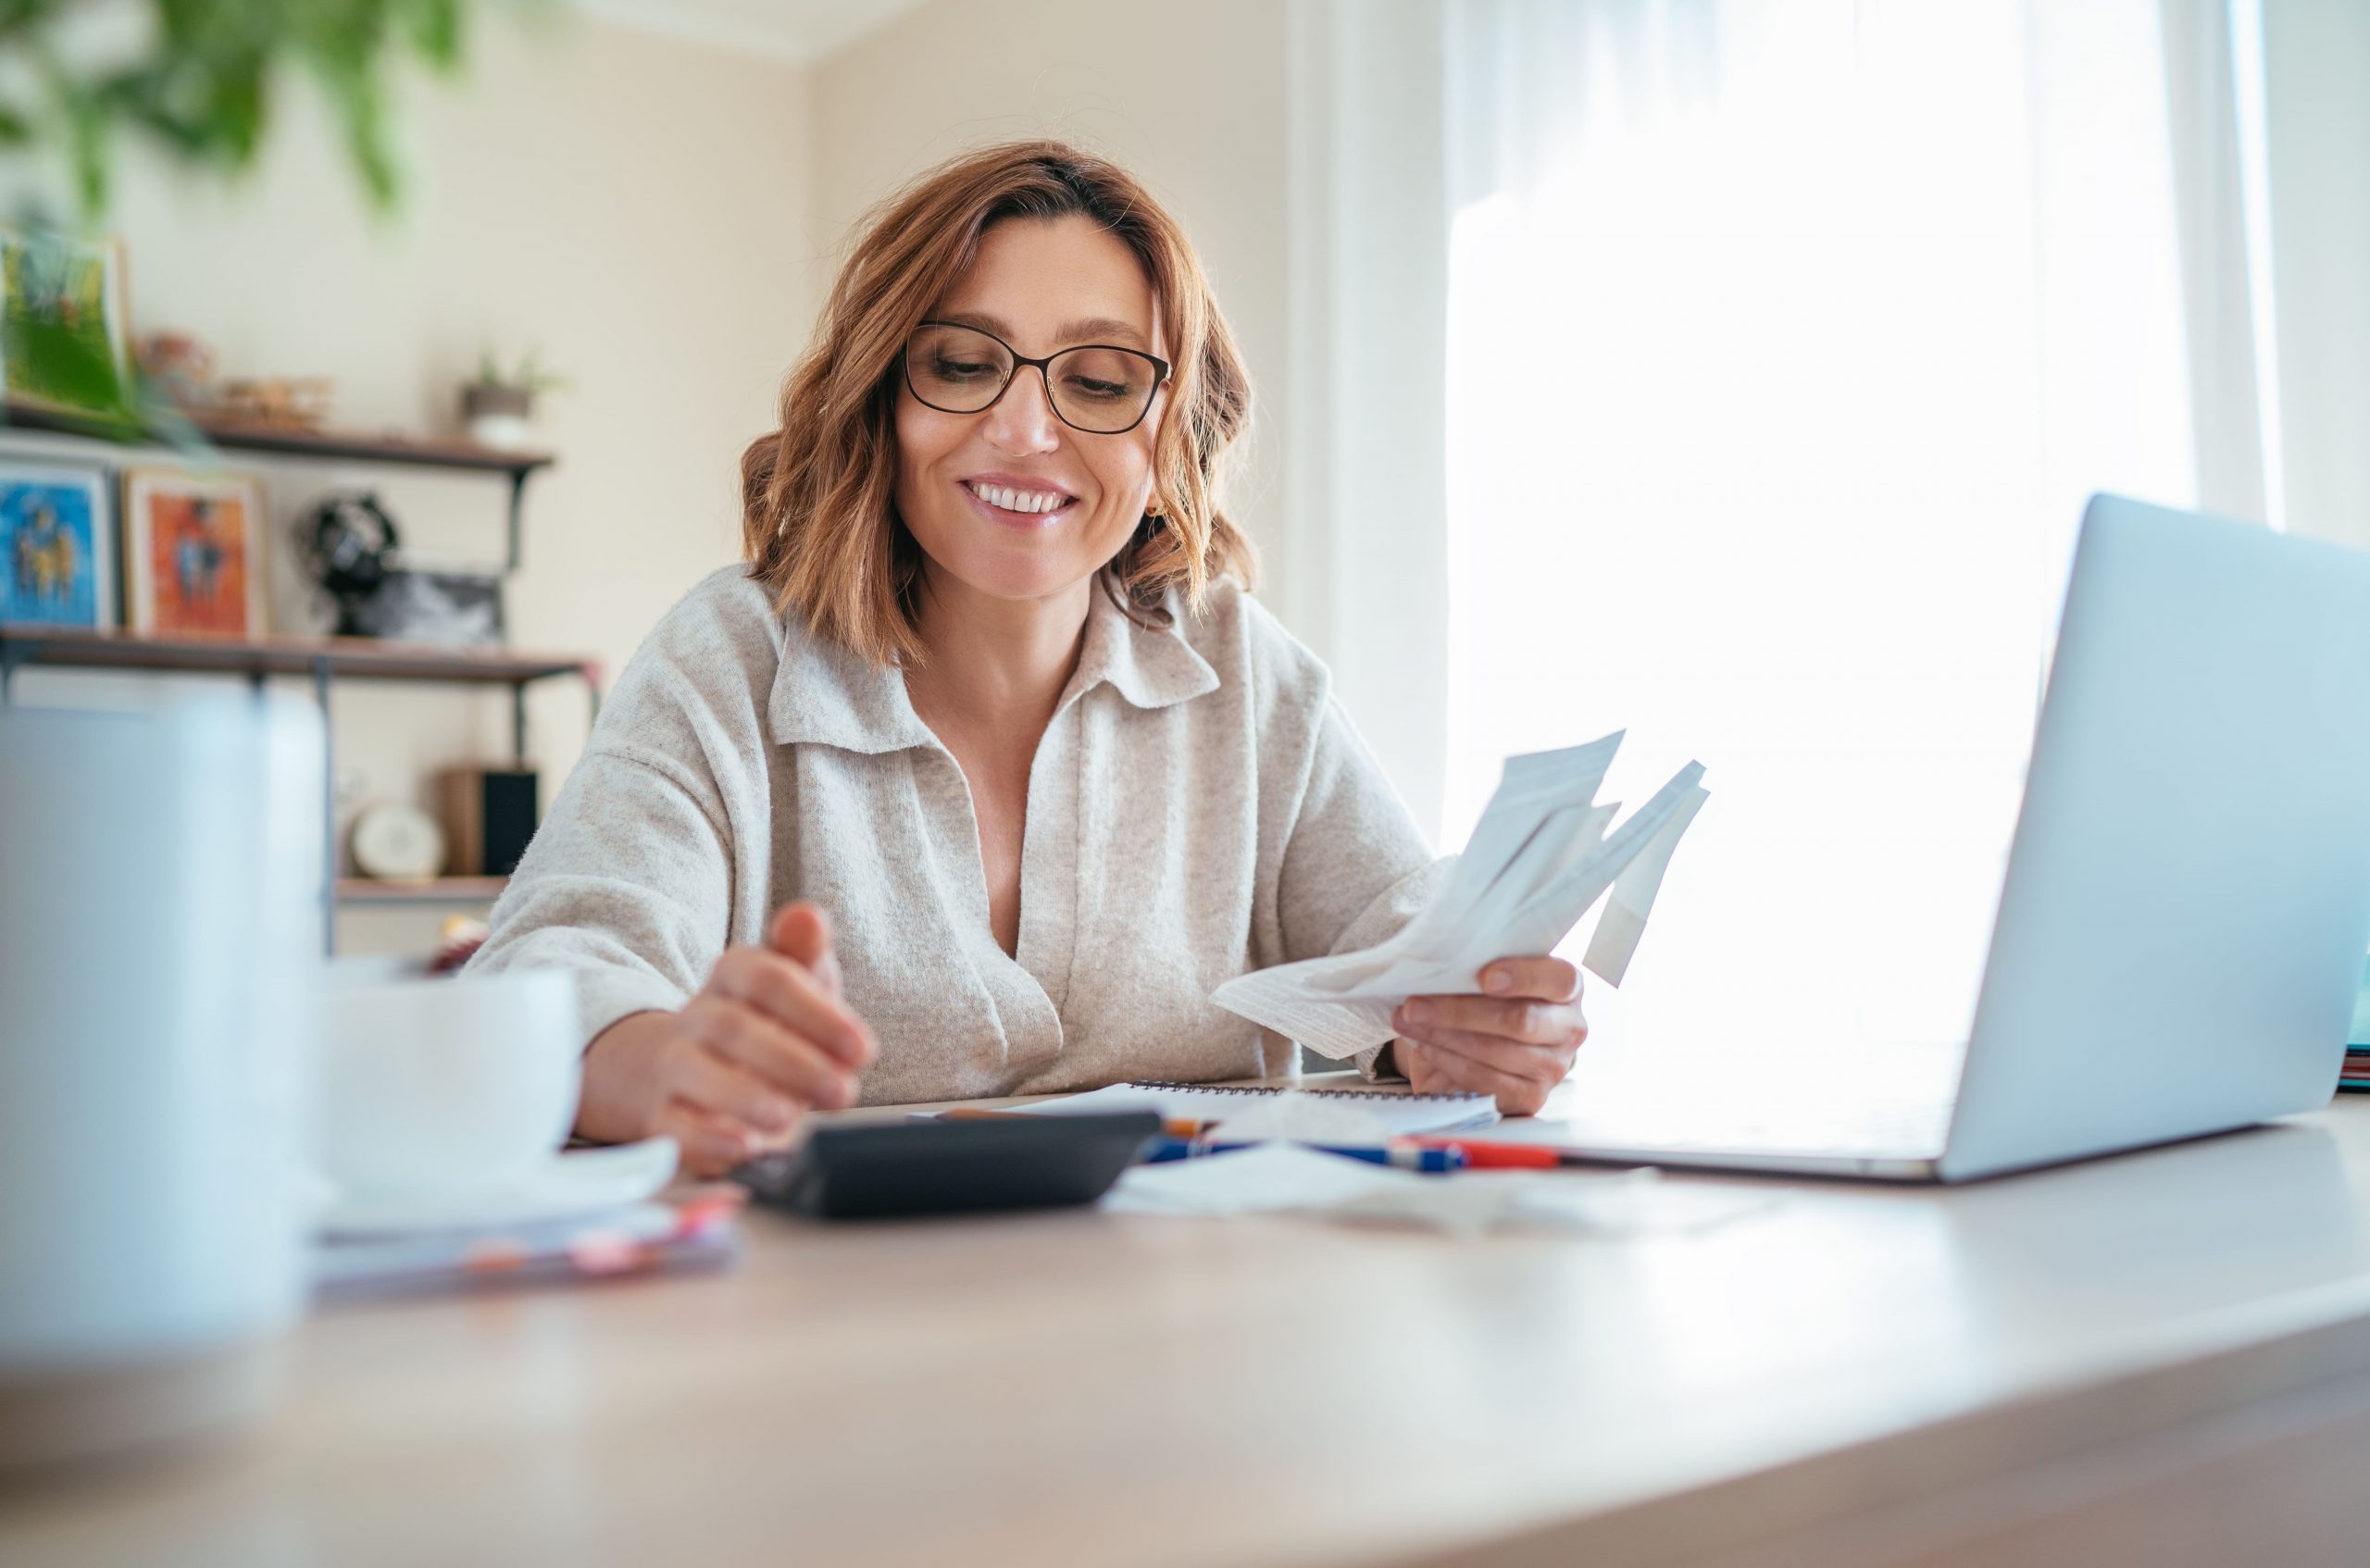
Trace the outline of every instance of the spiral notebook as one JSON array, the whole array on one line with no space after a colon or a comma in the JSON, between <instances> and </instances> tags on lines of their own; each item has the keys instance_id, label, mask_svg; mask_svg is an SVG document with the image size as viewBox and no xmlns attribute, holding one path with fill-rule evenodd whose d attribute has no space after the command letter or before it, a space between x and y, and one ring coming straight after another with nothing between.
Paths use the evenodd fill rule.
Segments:
<instances>
[{"instance_id":1,"label":"spiral notebook","mask_svg":"<svg viewBox=\"0 0 2370 1568\"><path fill-rule=\"evenodd\" d=\"M1302 1089L1282 1086L1222 1086L1155 1081L1130 1081L1061 1099L1009 1108L1016 1112L1044 1115L1084 1114L1150 1109L1168 1119L1219 1124L1265 1098L1290 1092L1331 1103L1349 1102L1381 1123L1392 1137L1462 1130L1499 1120L1493 1098L1483 1094L1421 1094L1354 1089Z\"/></svg>"}]
</instances>

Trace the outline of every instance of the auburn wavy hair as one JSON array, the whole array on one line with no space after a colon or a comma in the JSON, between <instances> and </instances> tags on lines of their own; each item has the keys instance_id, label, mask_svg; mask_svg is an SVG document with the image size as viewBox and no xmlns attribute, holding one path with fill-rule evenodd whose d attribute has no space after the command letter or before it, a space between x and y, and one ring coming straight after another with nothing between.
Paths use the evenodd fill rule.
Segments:
<instances>
[{"instance_id":1,"label":"auburn wavy hair","mask_svg":"<svg viewBox=\"0 0 2370 1568\"><path fill-rule=\"evenodd\" d=\"M1216 576L1250 583L1256 561L1247 537L1225 516L1220 491L1251 420L1252 392L1246 371L1194 250L1179 227L1136 179L1114 163L1055 140L1028 140L969 151L923 174L868 214L824 305L814 340L784 380L779 429L752 442L742 459L744 549L754 578L767 586L779 611L801 616L812 632L878 662L923 656L915 617L924 557L893 505L897 455L894 420L906 341L972 260L984 231L1006 219L1084 217L1122 241L1137 256L1155 292L1174 371L1159 393L1152 506L1104 573L1108 588L1139 621L1165 625L1172 588L1191 610Z\"/></svg>"}]
</instances>

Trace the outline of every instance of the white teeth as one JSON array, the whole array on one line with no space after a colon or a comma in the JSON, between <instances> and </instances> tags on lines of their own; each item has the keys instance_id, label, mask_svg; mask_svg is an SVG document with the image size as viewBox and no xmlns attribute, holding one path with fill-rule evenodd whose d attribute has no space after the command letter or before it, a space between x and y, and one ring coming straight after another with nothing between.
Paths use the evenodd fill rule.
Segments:
<instances>
[{"instance_id":1,"label":"white teeth","mask_svg":"<svg viewBox=\"0 0 2370 1568\"><path fill-rule=\"evenodd\" d=\"M975 494L1005 510L1034 514L1054 510L1066 504L1069 498L1059 492L1027 492L1004 487L972 483L968 485Z\"/></svg>"}]
</instances>

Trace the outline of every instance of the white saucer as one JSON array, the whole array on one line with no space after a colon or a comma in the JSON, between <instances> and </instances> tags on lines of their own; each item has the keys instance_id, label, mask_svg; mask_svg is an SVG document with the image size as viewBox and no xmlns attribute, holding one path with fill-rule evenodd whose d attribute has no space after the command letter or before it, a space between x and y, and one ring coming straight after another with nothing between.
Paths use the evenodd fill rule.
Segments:
<instances>
[{"instance_id":1,"label":"white saucer","mask_svg":"<svg viewBox=\"0 0 2370 1568\"><path fill-rule=\"evenodd\" d=\"M679 1160L675 1139L661 1137L629 1145L559 1152L495 1188L416 1196L355 1198L333 1196L317 1217L317 1227L323 1235L350 1236L478 1229L534 1224L638 1202L656 1192L674 1176Z\"/></svg>"}]
</instances>

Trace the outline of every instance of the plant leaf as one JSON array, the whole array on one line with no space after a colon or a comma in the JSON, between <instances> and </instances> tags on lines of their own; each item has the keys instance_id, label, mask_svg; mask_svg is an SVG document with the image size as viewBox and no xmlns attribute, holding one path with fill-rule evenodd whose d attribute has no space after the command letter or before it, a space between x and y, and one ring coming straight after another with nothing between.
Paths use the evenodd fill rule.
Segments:
<instances>
[{"instance_id":1,"label":"plant leaf","mask_svg":"<svg viewBox=\"0 0 2370 1568\"><path fill-rule=\"evenodd\" d=\"M411 0L403 6L405 30L414 50L431 66L446 72L461 66L464 54L464 10L458 0Z\"/></svg>"}]
</instances>

